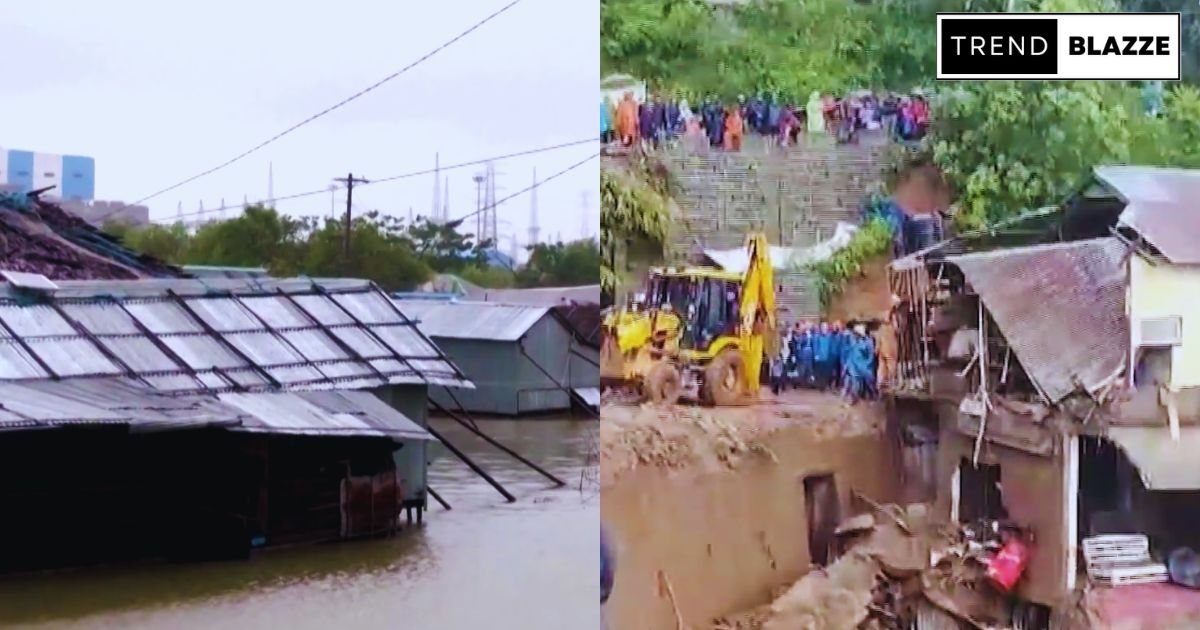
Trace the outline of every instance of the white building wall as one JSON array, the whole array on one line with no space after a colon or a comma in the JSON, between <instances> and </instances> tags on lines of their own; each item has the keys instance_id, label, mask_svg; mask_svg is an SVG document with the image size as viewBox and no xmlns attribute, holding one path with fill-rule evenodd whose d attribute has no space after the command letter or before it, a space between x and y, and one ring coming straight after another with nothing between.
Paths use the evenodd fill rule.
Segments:
<instances>
[{"instance_id":1,"label":"white building wall","mask_svg":"<svg viewBox=\"0 0 1200 630\"><path fill-rule=\"evenodd\" d=\"M56 154L34 153L33 186L34 190L52 186L57 187L48 194L58 197L61 193L63 164L62 156Z\"/></svg>"}]
</instances>

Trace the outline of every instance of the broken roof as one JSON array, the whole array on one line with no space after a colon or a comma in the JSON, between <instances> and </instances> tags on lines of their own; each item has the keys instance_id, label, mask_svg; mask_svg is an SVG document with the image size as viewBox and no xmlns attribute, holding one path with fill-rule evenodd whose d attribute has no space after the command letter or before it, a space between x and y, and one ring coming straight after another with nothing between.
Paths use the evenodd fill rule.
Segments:
<instances>
[{"instance_id":1,"label":"broken roof","mask_svg":"<svg viewBox=\"0 0 1200 630\"><path fill-rule=\"evenodd\" d=\"M1080 388L1093 394L1124 369L1129 328L1125 314L1126 276L1125 245L1114 237L947 257L947 261L957 265L981 299L1028 375L1053 404Z\"/></svg>"},{"instance_id":2,"label":"broken roof","mask_svg":"<svg viewBox=\"0 0 1200 630\"><path fill-rule=\"evenodd\" d=\"M1138 166L1104 166L1094 169L1094 176L1119 196L1126 204L1119 217L1119 222L1135 230L1170 261L1177 264L1200 264L1200 197L1200 170Z\"/></svg>"},{"instance_id":3,"label":"broken roof","mask_svg":"<svg viewBox=\"0 0 1200 630\"><path fill-rule=\"evenodd\" d=\"M103 378L60 381L0 382L0 430L48 429L84 425L107 425L124 426L139 432L188 428L219 427L235 431L282 434L389 437L394 439L431 440L432 436L418 425L368 392L336 391L208 394L172 396L127 378Z\"/></svg>"},{"instance_id":4,"label":"broken roof","mask_svg":"<svg viewBox=\"0 0 1200 630\"><path fill-rule=\"evenodd\" d=\"M510 305L481 302L442 302L415 300L397 302L402 310L418 320L420 331L431 337L511 342L518 340L551 311L548 307Z\"/></svg>"},{"instance_id":5,"label":"broken roof","mask_svg":"<svg viewBox=\"0 0 1200 630\"><path fill-rule=\"evenodd\" d=\"M52 294L28 295L9 285L0 285L0 381L29 381L74 378L125 377L160 391L175 393L293 391L325 389L360 389L392 384L426 384L473 387L449 360L376 286L366 281L264 280L177 280L63 281Z\"/></svg>"},{"instance_id":6,"label":"broken roof","mask_svg":"<svg viewBox=\"0 0 1200 630\"><path fill-rule=\"evenodd\" d=\"M114 280L156 277L182 277L182 270L127 248L116 239L56 205L17 193L0 193L0 269L40 274L54 280L110 279Z\"/></svg>"}]
</instances>

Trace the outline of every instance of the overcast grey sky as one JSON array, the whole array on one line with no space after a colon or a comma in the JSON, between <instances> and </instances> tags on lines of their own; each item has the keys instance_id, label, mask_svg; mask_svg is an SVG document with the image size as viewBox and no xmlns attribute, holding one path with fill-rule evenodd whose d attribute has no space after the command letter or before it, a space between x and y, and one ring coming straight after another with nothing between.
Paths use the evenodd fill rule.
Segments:
<instances>
[{"instance_id":1,"label":"overcast grey sky","mask_svg":"<svg viewBox=\"0 0 1200 630\"><path fill-rule=\"evenodd\" d=\"M133 201L218 164L412 62L502 6L508 0L452 0L440 2L225 0L185 3L144 0L39 0L6 12L0 27L0 50L8 61L0 107L0 147L95 157L98 198ZM209 208L267 196L268 163L273 163L275 196L323 188L349 171L373 179L432 167L436 151L443 165L597 136L596 97L599 69L599 9L596 0L523 0L520 4L436 56L372 92L233 165L148 202L153 218L174 217L179 201L187 213L202 203ZM576 238L582 230L581 197L587 194L587 223L594 235L598 221L598 161L540 187L538 198L543 235ZM400 215L429 213L433 194L432 175L361 188L355 192L355 206ZM599 149L593 144L499 162L501 196L529 185L535 166L541 179ZM452 217L475 210L474 168L448 171ZM516 231L524 242L530 214L527 194L500 207L501 235ZM329 193L277 204L289 214L329 214Z\"/></svg>"}]
</instances>

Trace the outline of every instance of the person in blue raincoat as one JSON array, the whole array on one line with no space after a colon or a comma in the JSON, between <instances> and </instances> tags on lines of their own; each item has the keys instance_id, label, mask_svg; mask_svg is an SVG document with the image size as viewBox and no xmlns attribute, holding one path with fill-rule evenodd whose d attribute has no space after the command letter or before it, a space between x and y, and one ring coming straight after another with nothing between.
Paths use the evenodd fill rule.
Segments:
<instances>
[{"instance_id":1,"label":"person in blue raincoat","mask_svg":"<svg viewBox=\"0 0 1200 630\"><path fill-rule=\"evenodd\" d=\"M875 375L874 371L875 351L873 340L866 334L866 324L858 323L853 326L853 333L849 340L844 373L845 377L842 389L842 397L852 404L871 395L875 388L874 383Z\"/></svg>"},{"instance_id":2,"label":"person in blue raincoat","mask_svg":"<svg viewBox=\"0 0 1200 630\"><path fill-rule=\"evenodd\" d=\"M843 325L841 321L836 321L830 326L831 336L831 351L832 355L831 386L835 392L839 391L844 381L843 376L850 333Z\"/></svg>"},{"instance_id":3,"label":"person in blue raincoat","mask_svg":"<svg viewBox=\"0 0 1200 630\"><path fill-rule=\"evenodd\" d=\"M813 345L814 334L811 324L806 323L801 326L800 334L793 338L794 347L793 352L796 357L797 367L797 385L806 388L812 387L815 376L814 350Z\"/></svg>"},{"instance_id":4,"label":"person in blue raincoat","mask_svg":"<svg viewBox=\"0 0 1200 630\"><path fill-rule=\"evenodd\" d=\"M834 337L828 322L822 322L812 337L814 369L814 384L817 389L826 389L830 385L834 368Z\"/></svg>"},{"instance_id":5,"label":"person in blue raincoat","mask_svg":"<svg viewBox=\"0 0 1200 630\"><path fill-rule=\"evenodd\" d=\"M600 105L600 132L601 142L606 143L610 142L610 138L612 134L612 128L609 110L609 105L601 98Z\"/></svg>"}]
</instances>

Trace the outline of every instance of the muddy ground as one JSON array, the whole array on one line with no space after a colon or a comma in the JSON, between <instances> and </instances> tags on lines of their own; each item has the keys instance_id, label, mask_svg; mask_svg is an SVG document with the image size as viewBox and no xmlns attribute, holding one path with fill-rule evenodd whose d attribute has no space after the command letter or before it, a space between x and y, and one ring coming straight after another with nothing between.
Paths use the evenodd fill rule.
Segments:
<instances>
[{"instance_id":1,"label":"muddy ground","mask_svg":"<svg viewBox=\"0 0 1200 630\"><path fill-rule=\"evenodd\" d=\"M627 473L642 467L705 472L736 469L745 460L758 458L778 459L768 444L772 435L782 430L803 434L816 442L827 439L875 435L882 431L884 419L879 405L867 403L851 406L832 395L804 390L788 392L775 396L765 391L756 404L716 409L690 405L663 407L651 405L605 404L602 409L603 422L600 431L601 487L610 486Z\"/></svg>"},{"instance_id":2,"label":"muddy ground","mask_svg":"<svg viewBox=\"0 0 1200 630\"><path fill-rule=\"evenodd\" d=\"M607 612L611 627L642 630L673 629L682 621L689 628L708 628L717 617L771 602L779 589L786 588L811 569L806 483L812 476L833 478L837 502L849 509L856 493L891 502L899 486L881 404L867 403L851 406L828 394L800 390L775 398L768 394L756 405L715 410L689 406L667 407L603 404L600 437L602 519L618 543L618 575Z\"/></svg>"}]
</instances>

